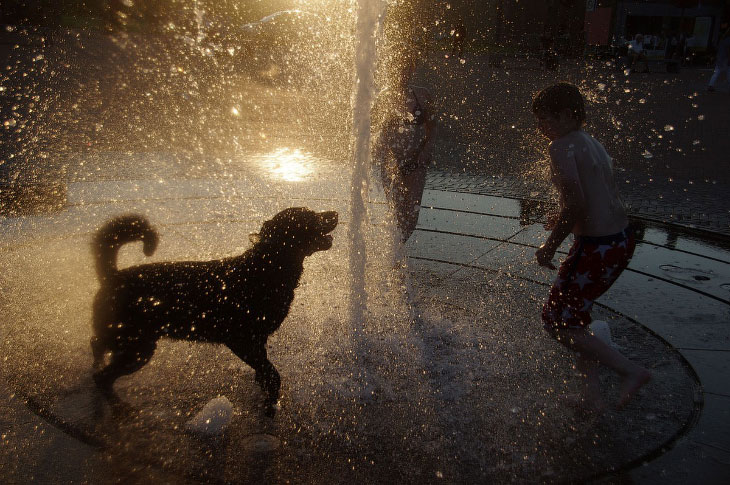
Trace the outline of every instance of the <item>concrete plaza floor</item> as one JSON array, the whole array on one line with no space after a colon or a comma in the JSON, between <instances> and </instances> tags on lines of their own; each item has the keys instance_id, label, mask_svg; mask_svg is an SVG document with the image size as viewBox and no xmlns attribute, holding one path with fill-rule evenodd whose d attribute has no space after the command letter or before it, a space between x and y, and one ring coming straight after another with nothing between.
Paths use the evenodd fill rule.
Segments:
<instances>
[{"instance_id":1,"label":"concrete plaza floor","mask_svg":"<svg viewBox=\"0 0 730 485\"><path fill-rule=\"evenodd\" d=\"M565 388L575 389L576 378L567 355L539 329L539 306L553 275L532 263L534 250L545 235L534 202L477 192L485 184L448 189L431 174L417 230L407 244L407 279L381 269L393 263L387 249L385 204L378 193L370 199L369 272L384 275L368 283L371 329L353 330L347 313L349 199L347 177L338 166L323 167L297 181L283 180L262 159L254 160L233 179L99 180L70 183L67 206L60 212L2 220L3 349L2 442L0 460L9 483L102 483L108 480L183 482L280 482L285 480L378 482L563 481L662 483L724 483L730 472L730 390L725 376L730 366L730 327L727 323L730 256L723 245L644 221L641 244L629 269L601 301L595 316L609 322L615 342L627 355L651 368L655 378L625 411L614 410L596 421L583 422L557 404ZM118 389L141 413L130 426L96 414L89 383L88 314L95 283L87 249L90 232L109 216L128 211L145 212L163 233L159 260L213 258L245 249L247 236L265 217L288 204L339 210L342 220L331 255L312 257L288 321L270 341L272 359L281 366L285 387L282 409L274 422L262 421L253 411L259 398L249 372L224 352L201 345L162 346L154 363L118 385ZM179 430L192 412L217 394L229 395L237 410L225 443L201 444ZM564 446L587 450L573 461L565 457ZM143 261L132 249L121 258L124 265ZM363 389L352 391L358 373L369 374ZM610 402L616 379L602 376Z\"/></svg>"}]
</instances>

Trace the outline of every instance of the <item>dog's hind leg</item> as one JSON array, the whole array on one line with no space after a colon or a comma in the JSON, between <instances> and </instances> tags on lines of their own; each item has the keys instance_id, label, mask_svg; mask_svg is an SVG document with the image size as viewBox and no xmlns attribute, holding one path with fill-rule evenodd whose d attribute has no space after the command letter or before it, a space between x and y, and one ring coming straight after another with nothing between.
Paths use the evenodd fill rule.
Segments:
<instances>
[{"instance_id":1,"label":"dog's hind leg","mask_svg":"<svg viewBox=\"0 0 730 485\"><path fill-rule=\"evenodd\" d=\"M90 343L94 360L93 367L97 370L101 369L104 363L104 357L107 349L103 342L96 336L91 336Z\"/></svg>"},{"instance_id":2,"label":"dog's hind leg","mask_svg":"<svg viewBox=\"0 0 730 485\"><path fill-rule=\"evenodd\" d=\"M92 352L94 360L93 367L96 371L103 367L106 353L113 349L109 344L115 341L114 336L112 332L113 324L117 319L115 311L114 299L109 294L109 290L103 287L94 298L92 318L92 335L90 342Z\"/></svg>"},{"instance_id":3,"label":"dog's hind leg","mask_svg":"<svg viewBox=\"0 0 730 485\"><path fill-rule=\"evenodd\" d=\"M261 387L266 396L266 414L273 417L276 411L276 405L279 399L281 381L279 373L274 366L268 359L265 344L253 346L230 347L235 354L255 370L255 377L256 381Z\"/></svg>"},{"instance_id":4,"label":"dog's hind leg","mask_svg":"<svg viewBox=\"0 0 730 485\"><path fill-rule=\"evenodd\" d=\"M98 387L107 395L113 395L113 383L120 377L131 374L142 368L151 358L157 346L153 345L134 349L125 349L112 352L111 363L93 375L94 380Z\"/></svg>"}]
</instances>

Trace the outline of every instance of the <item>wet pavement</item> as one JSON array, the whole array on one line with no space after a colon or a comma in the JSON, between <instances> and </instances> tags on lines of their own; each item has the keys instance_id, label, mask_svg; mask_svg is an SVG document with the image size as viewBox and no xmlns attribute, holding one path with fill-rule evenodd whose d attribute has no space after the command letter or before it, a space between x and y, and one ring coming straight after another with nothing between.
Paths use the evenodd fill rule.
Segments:
<instances>
[{"instance_id":1,"label":"wet pavement","mask_svg":"<svg viewBox=\"0 0 730 485\"><path fill-rule=\"evenodd\" d=\"M728 281L730 277L727 240L698 238L691 232L682 232L681 228L648 223L634 217L634 223L643 226L641 241L629 268L609 292L598 300L604 305L648 329L682 355L698 380L697 393L694 397L697 412L674 442L655 450L659 456L634 465L628 475L638 483L684 483L697 480L706 483L722 483L729 475L728 411L730 402L725 376L730 366L730 330L727 324L729 305ZM435 190L423 201L429 207L421 220L422 231L444 235L453 241L442 241L439 245L446 248L459 248L458 252L446 250L435 253L414 248L414 257L428 261L447 262L451 268L474 267L503 270L505 258L516 267L508 271L516 278L525 278L546 285L550 283L550 275L533 265L519 263L530 261L536 248L545 237L541 230L533 225L527 226L528 238L515 235L506 239L496 238L500 245L479 257L464 257L464 249L475 238L492 240L493 234L480 232L482 225L470 223L469 219L489 214L510 219L541 219L530 213L535 204L526 203L507 187L494 191L494 179L475 184L471 194L462 177L450 182L461 187L461 191ZM448 183L443 174L431 174L430 187ZM513 198L480 195L491 185L493 191ZM461 217L461 223L439 224L441 217L457 220Z\"/></svg>"},{"instance_id":2,"label":"wet pavement","mask_svg":"<svg viewBox=\"0 0 730 485\"><path fill-rule=\"evenodd\" d=\"M725 244L645 219L641 227L642 242L628 271L601 300L595 316L607 322L621 351L653 370L654 379L628 408L585 423L561 404L561 396L577 388L569 357L539 329L539 308L553 274L533 264L532 253L544 237L539 204L532 200L482 194L486 182L449 189L446 175L431 173L418 228L407 245L406 277L392 269L393 256L384 201L377 191L370 193L368 316L362 330L353 325L347 314L349 174L331 161L280 154L263 154L239 160L235 177L133 179L119 175L69 183L67 205L62 211L3 220L2 255L4 380L2 462L11 482L102 482L106 480L279 483L286 480L380 482L395 481L595 481L633 480L640 483L681 483L700 477L704 483L722 483L730 471L730 434L727 429L730 394L725 376L730 366L729 289L730 257ZM144 212L159 226L163 242L154 260L205 259L240 252L263 218L290 204L337 210L343 215L334 250L309 261L290 316L268 345L285 381L281 411L273 421L260 416L260 397L249 370L222 348L192 344L164 344L146 368L116 385L134 412L117 414L96 396L90 382L89 311L95 285L87 242L92 231L111 215L132 211ZM186 421L217 394L232 400L236 414L223 439L200 439L184 431ZM106 160L109 167L138 163L135 155L115 154ZM615 399L615 378L602 376L608 402ZM122 266L143 261L132 248L121 255ZM564 448L586 450L571 458Z\"/></svg>"}]
</instances>

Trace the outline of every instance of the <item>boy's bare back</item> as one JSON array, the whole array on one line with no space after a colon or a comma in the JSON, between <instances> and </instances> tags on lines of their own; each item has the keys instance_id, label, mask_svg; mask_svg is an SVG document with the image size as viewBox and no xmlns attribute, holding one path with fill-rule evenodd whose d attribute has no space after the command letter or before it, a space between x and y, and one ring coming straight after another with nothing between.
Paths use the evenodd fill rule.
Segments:
<instances>
[{"instance_id":1,"label":"boy's bare back","mask_svg":"<svg viewBox=\"0 0 730 485\"><path fill-rule=\"evenodd\" d=\"M581 206L580 217L578 217L572 231L575 235L594 236L602 236L621 232L628 224L628 219L613 176L612 161L602 145L590 135L581 130L574 130L560 138L553 140L550 145L551 166L554 182L559 191L562 187L571 186L575 188L575 194L579 200L575 201ZM561 198L565 195L561 193Z\"/></svg>"}]
</instances>

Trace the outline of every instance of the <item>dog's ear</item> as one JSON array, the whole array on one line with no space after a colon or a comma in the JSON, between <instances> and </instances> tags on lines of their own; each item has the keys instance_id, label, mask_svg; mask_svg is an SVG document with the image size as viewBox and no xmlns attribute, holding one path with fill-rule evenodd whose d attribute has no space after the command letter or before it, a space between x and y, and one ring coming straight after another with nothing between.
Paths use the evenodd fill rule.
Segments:
<instances>
[{"instance_id":1,"label":"dog's ear","mask_svg":"<svg viewBox=\"0 0 730 485\"><path fill-rule=\"evenodd\" d=\"M259 233L253 233L249 234L249 240L251 243L251 244L255 245L259 243L261 239L261 237Z\"/></svg>"}]
</instances>

